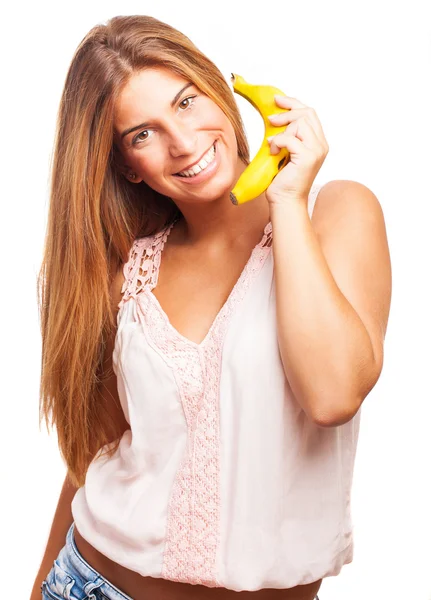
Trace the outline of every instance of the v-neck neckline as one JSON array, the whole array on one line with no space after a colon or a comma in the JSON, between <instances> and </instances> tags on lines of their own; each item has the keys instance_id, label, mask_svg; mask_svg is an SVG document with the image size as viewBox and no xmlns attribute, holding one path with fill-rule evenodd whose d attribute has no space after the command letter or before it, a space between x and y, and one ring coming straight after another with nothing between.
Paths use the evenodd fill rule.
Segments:
<instances>
[{"instance_id":1,"label":"v-neck neckline","mask_svg":"<svg viewBox=\"0 0 431 600\"><path fill-rule=\"evenodd\" d=\"M253 248L248 259L232 289L228 297L213 320L209 329L202 341L198 343L186 337L175 328L152 290L156 288L158 280L164 246L171 231L178 219L176 219L162 231L155 255L158 253L157 267L154 276L153 285L145 288L147 295L156 307L161 315L167 326L175 336L183 341L184 343L197 349L202 349L207 343L222 317L229 309L245 281L249 270L253 264L255 258L260 251L269 252L271 246L264 246L267 240L269 235L272 231L272 224L270 220L265 227L263 234L259 242Z\"/></svg>"}]
</instances>

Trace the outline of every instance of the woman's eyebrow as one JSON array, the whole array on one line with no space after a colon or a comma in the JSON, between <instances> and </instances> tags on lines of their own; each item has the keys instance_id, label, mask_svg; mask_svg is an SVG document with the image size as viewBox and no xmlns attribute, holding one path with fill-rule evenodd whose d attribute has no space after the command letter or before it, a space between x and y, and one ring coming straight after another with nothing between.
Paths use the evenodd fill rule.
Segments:
<instances>
[{"instance_id":1,"label":"woman's eyebrow","mask_svg":"<svg viewBox=\"0 0 431 600\"><path fill-rule=\"evenodd\" d=\"M186 89L189 87L194 85L194 83L193 82L189 82L178 92L170 103L171 107L173 107ZM131 127L122 132L121 136L121 140L130 133L138 129L145 127L149 125L149 123L141 123L141 124Z\"/></svg>"}]
</instances>

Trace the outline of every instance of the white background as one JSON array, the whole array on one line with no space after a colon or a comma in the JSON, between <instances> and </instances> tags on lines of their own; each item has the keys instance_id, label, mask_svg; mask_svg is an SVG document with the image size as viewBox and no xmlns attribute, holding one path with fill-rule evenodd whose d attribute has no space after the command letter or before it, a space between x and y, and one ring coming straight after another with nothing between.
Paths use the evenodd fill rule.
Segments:
<instances>
[{"instance_id":1,"label":"white background","mask_svg":"<svg viewBox=\"0 0 431 600\"><path fill-rule=\"evenodd\" d=\"M230 72L242 74L250 82L272 84L316 109L331 150L315 181L323 183L332 179L352 179L365 184L376 194L384 210L393 267L393 295L385 349L385 365L379 382L364 402L353 489L353 518L355 530L355 557L338 576L325 579L319 592L320 600L431 600L431 567L430 420L431 416L430 287L430 199L431 28L425 2L341 1L217 2L76 1L69 3L19 2L2 14L1 58L2 64L1 124L2 208L1 230L2 282L2 409L3 435L1 441L1 568L3 582L13 587L7 595L17 599L28 598L43 552L65 471L57 450L56 437L38 429L38 389L41 346L35 284L42 253L47 204L49 167L57 108L66 72L76 46L91 27L118 14L150 14L180 29L217 64L228 81ZM243 98L236 97L244 118L253 154L259 148L263 131L259 115Z\"/></svg>"}]
</instances>

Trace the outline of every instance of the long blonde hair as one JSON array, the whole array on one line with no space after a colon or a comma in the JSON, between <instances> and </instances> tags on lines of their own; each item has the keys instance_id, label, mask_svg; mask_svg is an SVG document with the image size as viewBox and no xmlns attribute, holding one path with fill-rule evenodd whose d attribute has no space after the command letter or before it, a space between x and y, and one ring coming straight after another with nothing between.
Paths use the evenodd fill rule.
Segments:
<instances>
[{"instance_id":1,"label":"long blonde hair","mask_svg":"<svg viewBox=\"0 0 431 600\"><path fill-rule=\"evenodd\" d=\"M59 108L53 157L49 211L44 254L39 276L39 300L42 336L42 355L39 427L44 417L47 428L56 427L60 452L73 482L78 487L84 484L86 471L97 450L107 445L106 453L111 456L119 444L107 444L113 424L98 402L98 392L101 381L102 359L107 340L116 327L110 292L112 279L127 259L134 238L158 232L182 214L172 200L154 191L145 184L130 184L119 170L113 128L115 102L130 76L147 67L163 66L191 81L218 104L233 125L238 145L238 155L245 164L249 164L249 149L242 120L232 92L218 68L183 34L167 24L148 16L113 17L106 25L97 25L85 37L77 48L68 71Z\"/></svg>"}]
</instances>

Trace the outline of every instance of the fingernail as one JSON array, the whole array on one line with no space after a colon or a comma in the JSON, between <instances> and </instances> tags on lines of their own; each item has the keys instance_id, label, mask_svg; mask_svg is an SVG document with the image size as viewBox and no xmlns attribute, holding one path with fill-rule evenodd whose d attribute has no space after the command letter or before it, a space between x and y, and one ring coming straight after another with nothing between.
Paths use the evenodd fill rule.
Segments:
<instances>
[{"instance_id":1,"label":"fingernail","mask_svg":"<svg viewBox=\"0 0 431 600\"><path fill-rule=\"evenodd\" d=\"M270 143L274 137L275 136L269 136L268 138L267 136L267 141Z\"/></svg>"}]
</instances>

